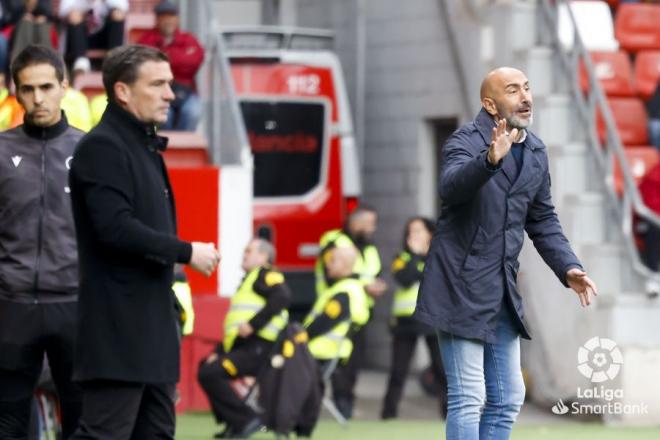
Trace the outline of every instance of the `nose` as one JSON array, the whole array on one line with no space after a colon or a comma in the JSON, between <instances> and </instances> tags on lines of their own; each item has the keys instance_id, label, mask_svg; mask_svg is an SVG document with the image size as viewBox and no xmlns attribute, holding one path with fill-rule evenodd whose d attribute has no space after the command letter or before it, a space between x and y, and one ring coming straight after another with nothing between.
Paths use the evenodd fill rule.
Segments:
<instances>
[{"instance_id":1,"label":"nose","mask_svg":"<svg viewBox=\"0 0 660 440\"><path fill-rule=\"evenodd\" d=\"M166 89L164 94L163 99L169 102L169 101L173 101L175 98L175 96L170 84L166 84Z\"/></svg>"},{"instance_id":2,"label":"nose","mask_svg":"<svg viewBox=\"0 0 660 440\"><path fill-rule=\"evenodd\" d=\"M531 104L532 102L532 97L531 90L527 89L528 90L523 89L522 94L522 99L523 103L526 103Z\"/></svg>"},{"instance_id":3,"label":"nose","mask_svg":"<svg viewBox=\"0 0 660 440\"><path fill-rule=\"evenodd\" d=\"M34 92L34 100L35 104L39 104L39 103L43 102L44 95L42 91L37 88L36 88Z\"/></svg>"}]
</instances>

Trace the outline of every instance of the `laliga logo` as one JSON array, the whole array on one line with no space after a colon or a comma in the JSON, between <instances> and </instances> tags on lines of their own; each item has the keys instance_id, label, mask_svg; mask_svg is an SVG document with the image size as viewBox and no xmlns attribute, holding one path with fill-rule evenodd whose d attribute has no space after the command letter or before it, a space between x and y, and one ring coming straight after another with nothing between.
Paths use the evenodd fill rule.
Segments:
<instances>
[{"instance_id":1,"label":"laliga logo","mask_svg":"<svg viewBox=\"0 0 660 440\"><path fill-rule=\"evenodd\" d=\"M614 379L619 374L623 360L622 354L615 342L610 339L605 338L593 337L578 349L578 371L593 383L599 383Z\"/></svg>"},{"instance_id":2,"label":"laliga logo","mask_svg":"<svg viewBox=\"0 0 660 440\"><path fill-rule=\"evenodd\" d=\"M551 408L551 409L554 414L561 415L566 414L569 410L569 408L565 405L561 399Z\"/></svg>"}]
</instances>

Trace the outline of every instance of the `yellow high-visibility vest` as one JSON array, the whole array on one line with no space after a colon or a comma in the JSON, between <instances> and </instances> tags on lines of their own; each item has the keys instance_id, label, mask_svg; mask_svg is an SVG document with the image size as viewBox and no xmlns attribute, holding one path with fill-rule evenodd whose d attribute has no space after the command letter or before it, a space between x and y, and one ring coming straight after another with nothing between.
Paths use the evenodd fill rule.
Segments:
<instances>
[{"instance_id":1,"label":"yellow high-visibility vest","mask_svg":"<svg viewBox=\"0 0 660 440\"><path fill-rule=\"evenodd\" d=\"M391 312L394 317L408 317L412 316L415 310L420 283L416 282L407 288L402 287L395 291ZM403 251L396 258L392 265L392 272L395 272L404 268L410 261L412 257L408 252ZM423 272L424 262L419 261L417 268L418 271Z\"/></svg>"},{"instance_id":2,"label":"yellow high-visibility vest","mask_svg":"<svg viewBox=\"0 0 660 440\"><path fill-rule=\"evenodd\" d=\"M347 246L356 246L350 238L342 229L336 229L324 233L320 240L319 246L322 251L317 260L315 266L316 290L318 297L328 288L325 276L325 262L323 260L325 256L323 250L333 243L336 247ZM358 255L353 268L353 273L358 276L364 287L373 282L381 271L382 266L378 250L375 245L366 245L361 253L358 249ZM374 298L367 294L368 304L370 308L374 305Z\"/></svg>"},{"instance_id":3,"label":"yellow high-visibility vest","mask_svg":"<svg viewBox=\"0 0 660 440\"><path fill-rule=\"evenodd\" d=\"M336 294L346 292L349 298L350 318L339 323L328 332L318 336L309 341L308 347L314 358L326 360L338 357L344 359L349 357L353 349L352 341L347 336L352 324L362 326L369 320L369 309L363 285L359 280L352 278L345 278L328 287L317 299L310 313L305 319L303 325L307 328L319 316L326 312L326 308Z\"/></svg>"},{"instance_id":4,"label":"yellow high-visibility vest","mask_svg":"<svg viewBox=\"0 0 660 440\"><path fill-rule=\"evenodd\" d=\"M238 334L238 328L241 323L247 322L253 318L266 304L266 299L254 291L254 285L262 268L260 267L254 269L247 274L235 295L232 297L229 310L225 318L224 327L224 335L223 344L225 352L229 352L233 346ZM269 322L256 333L261 338L271 341L276 341L279 334L285 327L288 321L288 310L283 310L279 315L273 316ZM278 276L283 276L278 272Z\"/></svg>"}]
</instances>

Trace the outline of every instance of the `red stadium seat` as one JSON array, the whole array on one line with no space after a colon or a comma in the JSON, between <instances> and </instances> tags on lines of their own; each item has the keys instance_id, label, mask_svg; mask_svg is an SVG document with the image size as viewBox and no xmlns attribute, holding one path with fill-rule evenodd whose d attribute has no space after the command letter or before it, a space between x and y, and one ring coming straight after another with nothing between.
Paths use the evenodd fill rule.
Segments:
<instances>
[{"instance_id":1,"label":"red stadium seat","mask_svg":"<svg viewBox=\"0 0 660 440\"><path fill-rule=\"evenodd\" d=\"M129 12L126 18L125 27L126 40L128 44L134 44L138 42L143 33L154 28L156 20L155 14L151 12L138 13L134 12Z\"/></svg>"},{"instance_id":2,"label":"red stadium seat","mask_svg":"<svg viewBox=\"0 0 660 440\"><path fill-rule=\"evenodd\" d=\"M655 51L642 51L637 54L635 62L635 79L638 93L643 99L648 100L654 93L660 79L660 50Z\"/></svg>"},{"instance_id":3,"label":"red stadium seat","mask_svg":"<svg viewBox=\"0 0 660 440\"><path fill-rule=\"evenodd\" d=\"M634 52L642 50L660 50L660 4L637 4L627 3L619 6L615 20L615 34L622 48Z\"/></svg>"},{"instance_id":4,"label":"red stadium seat","mask_svg":"<svg viewBox=\"0 0 660 440\"><path fill-rule=\"evenodd\" d=\"M633 177L638 185L641 179L653 166L660 161L660 154L656 148L652 146L638 146L626 148L625 152ZM614 160L614 168L613 172L614 180L614 186L617 194L621 195L624 187L622 172L620 167L618 161Z\"/></svg>"},{"instance_id":5,"label":"red stadium seat","mask_svg":"<svg viewBox=\"0 0 660 440\"><path fill-rule=\"evenodd\" d=\"M612 114L616 124L619 134L622 143L627 146L632 145L648 145L648 116L643 101L638 98L612 98L608 100ZM599 112L597 115L597 131L599 138L603 143L606 138L606 133L604 121Z\"/></svg>"},{"instance_id":6,"label":"red stadium seat","mask_svg":"<svg viewBox=\"0 0 660 440\"><path fill-rule=\"evenodd\" d=\"M624 51L612 52L603 52L599 51L590 53L595 73L606 95L611 96L635 96L635 88L632 81L633 75L630 59L628 54ZM589 92L589 87L588 78L584 67L581 63L580 70L580 81L581 87L584 92Z\"/></svg>"},{"instance_id":7,"label":"red stadium seat","mask_svg":"<svg viewBox=\"0 0 660 440\"><path fill-rule=\"evenodd\" d=\"M169 138L168 147L164 154L164 158L167 166L175 168L185 168L205 166L210 164L208 153L208 143L205 137L195 132L177 131L162 131L158 134Z\"/></svg>"}]
</instances>

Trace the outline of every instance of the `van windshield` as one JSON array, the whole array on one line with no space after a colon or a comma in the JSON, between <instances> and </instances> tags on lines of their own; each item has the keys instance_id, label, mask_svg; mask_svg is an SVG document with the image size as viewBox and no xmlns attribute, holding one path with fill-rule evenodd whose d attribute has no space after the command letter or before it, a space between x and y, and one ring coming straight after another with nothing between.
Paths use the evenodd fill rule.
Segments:
<instances>
[{"instance_id":1,"label":"van windshield","mask_svg":"<svg viewBox=\"0 0 660 440\"><path fill-rule=\"evenodd\" d=\"M241 108L254 160L254 197L296 196L305 194L318 184L321 176L321 165L323 154L325 111L323 104L307 102L257 101L241 101Z\"/></svg>"}]
</instances>

